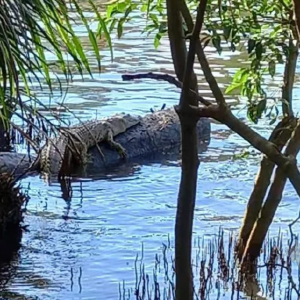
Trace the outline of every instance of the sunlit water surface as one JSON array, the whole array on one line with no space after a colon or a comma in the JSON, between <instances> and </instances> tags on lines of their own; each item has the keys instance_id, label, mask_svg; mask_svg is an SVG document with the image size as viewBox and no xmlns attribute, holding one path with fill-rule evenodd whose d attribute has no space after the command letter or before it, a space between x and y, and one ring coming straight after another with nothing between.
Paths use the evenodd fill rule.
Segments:
<instances>
[{"instance_id":1,"label":"sunlit water surface","mask_svg":"<svg viewBox=\"0 0 300 300\"><path fill-rule=\"evenodd\" d=\"M78 179L72 184L73 194L71 203L67 204L61 197L61 190L59 184L48 186L38 177L31 177L22 181L23 189L29 191L30 198L25 216L25 224L29 225L29 232L24 233L19 258L14 262L15 268L14 274L5 287L6 291L38 299L119 299L119 283L125 280L127 287L134 284L134 262L136 255L144 244L144 260L151 271L155 254L161 251L162 243L166 243L169 237L173 244L174 219L180 175L180 167L176 162L171 164L154 163L136 165L133 172L126 177L110 176L101 179L93 178ZM114 62L110 61L110 54L107 48L102 49L102 72L100 76L94 68L94 81L86 77L83 82L78 75L71 85L64 101L82 120L109 115L119 112L128 112L143 115L149 112L150 108L159 109L164 102L169 108L178 102L179 92L176 88L165 82L146 80L127 82L122 81L121 75L127 72L164 72L173 74L173 68L170 57L168 40L164 38L158 50L154 50L152 37L141 36L142 21L136 21L126 27L124 37L120 40L114 39ZM227 231L235 231L239 228L260 160L260 155L253 155L246 160L234 160L232 156L248 148L248 144L224 126L212 123L212 132L210 145L205 152L199 154L201 162L198 174L198 187L194 226L195 238L217 234L220 225ZM207 47L207 54L213 71L222 89L229 83L229 76L244 62L243 53L225 52L220 57L213 48ZM299 201L289 183L270 233L276 235L278 229L287 230L287 226L298 214ZM238 103L237 99L227 98L234 106L235 114L244 119L246 115L243 103ZM282 65L277 67L278 75L272 83L269 90L280 91ZM208 98L212 97L207 85L203 80L203 76L199 75L199 84L201 93ZM270 131L267 121L252 127L267 137ZM70 114L65 112L66 118L73 123L79 122ZM85 31L80 25L75 29L86 39ZM48 95L41 95L41 100L48 104ZM298 98L298 89L295 89L295 97ZM201 74L197 65L197 74ZM62 100L57 96L56 102ZM91 50L86 46L87 53Z\"/></svg>"}]
</instances>

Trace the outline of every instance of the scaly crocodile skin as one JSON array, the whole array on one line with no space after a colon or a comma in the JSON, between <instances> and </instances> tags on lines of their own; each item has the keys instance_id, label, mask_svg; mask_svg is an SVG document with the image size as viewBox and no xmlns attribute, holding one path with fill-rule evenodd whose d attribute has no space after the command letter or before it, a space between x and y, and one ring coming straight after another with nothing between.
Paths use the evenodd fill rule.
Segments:
<instances>
[{"instance_id":1,"label":"scaly crocodile skin","mask_svg":"<svg viewBox=\"0 0 300 300\"><path fill-rule=\"evenodd\" d=\"M63 164L66 160L70 161L72 156L76 162L84 162L87 154L87 150L93 146L105 140L114 148L118 151L121 156L126 157L126 153L123 147L119 144L115 142L113 138L117 135L124 132L131 127L139 124L141 117L138 117L123 113L121 114L117 114L111 117L99 120L95 120L83 122L78 125L72 126L68 128L62 128L62 132L58 137L48 140L45 146L42 148L40 156L40 168L42 173L50 175L55 175L60 173Z\"/></svg>"}]
</instances>

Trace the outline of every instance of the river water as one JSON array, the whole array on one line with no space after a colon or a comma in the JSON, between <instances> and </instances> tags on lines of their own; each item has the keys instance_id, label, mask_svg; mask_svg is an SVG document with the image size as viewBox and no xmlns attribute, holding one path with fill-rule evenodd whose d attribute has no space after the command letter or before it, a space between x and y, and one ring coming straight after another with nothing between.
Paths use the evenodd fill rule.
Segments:
<instances>
[{"instance_id":1,"label":"river water","mask_svg":"<svg viewBox=\"0 0 300 300\"><path fill-rule=\"evenodd\" d=\"M173 243L174 220L180 175L180 167L176 161L172 163L141 164L136 166L135 171L125 178L112 173L106 177L77 179L72 183L73 194L71 203L67 203L62 199L59 183L48 186L37 176L25 179L21 182L24 190L28 191L30 200L27 206L24 221L30 231L24 233L21 248L16 259L12 262L13 274L1 292L10 294L9 299L119 299L119 285L123 280L129 288L134 286L135 278L134 264L137 253L141 253L142 245L145 265L150 274L154 264L155 253L161 253L162 243ZM149 80L141 80L130 82L122 82L121 75L125 73L150 72L160 72L174 74L170 55L168 41L165 37L157 51L153 46L153 38L140 34L144 20L135 20L126 26L123 38L119 40L113 34L114 59L112 63L108 48L102 48L102 73L98 74L94 67L93 80L86 76L83 82L78 75L69 88L64 103L83 120L101 116L111 115L118 112L127 112L143 115L149 112L150 108L159 109L164 102L168 108L175 105L179 98L179 91L168 83ZM199 153L201 162L198 174L198 187L194 226L194 239L215 237L220 226L227 232L236 232L242 221L243 215L259 164L260 157L253 149L253 154L247 160L235 160L234 156L250 146L237 135L228 130L225 126L212 122L212 130L211 141L206 151ZM206 52L214 74L223 89L229 83L230 77L245 59L245 53L237 51L233 53L224 51L220 57L213 48L207 47ZM299 201L289 183L282 202L270 231L270 236L278 234L279 227L285 234L288 230L288 224L298 216ZM228 102L232 104L234 112L241 118L246 119L245 103L238 101L237 97L228 98ZM196 70L199 81L199 91L210 100L212 96L198 66ZM277 67L278 76L269 84L269 89L280 94L282 65ZM250 125L266 137L269 133L271 128L266 121L262 121L257 125ZM76 24L75 28L84 41L86 33L82 26ZM64 112L66 118L72 123L78 122L71 114ZM48 94L41 94L39 98L47 104ZM91 50L86 43L85 50L93 60ZM299 91L295 88L295 98Z\"/></svg>"}]
</instances>

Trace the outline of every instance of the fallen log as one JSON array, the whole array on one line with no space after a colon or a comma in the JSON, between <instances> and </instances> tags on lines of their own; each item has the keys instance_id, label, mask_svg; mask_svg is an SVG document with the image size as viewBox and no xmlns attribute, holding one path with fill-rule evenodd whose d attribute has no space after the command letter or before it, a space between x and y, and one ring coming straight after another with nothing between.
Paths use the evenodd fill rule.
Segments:
<instances>
[{"instance_id":1,"label":"fallen log","mask_svg":"<svg viewBox=\"0 0 300 300\"><path fill-rule=\"evenodd\" d=\"M170 108L145 115L140 124L128 129L126 132L115 137L114 140L122 145L128 153L128 162L137 161L157 160L162 159L167 156L179 158L178 155L180 151L181 131L179 119L174 109ZM89 174L94 174L103 171L108 168L110 169L114 166L118 165L123 162L118 153L109 146L107 142L103 142L99 144L104 155L104 159L100 154L98 149L96 146L92 147L89 151L90 156L89 161L86 167L86 172ZM210 135L211 129L209 119L203 118L198 123L198 138L199 144L208 144L210 140ZM82 174L82 167L77 171Z\"/></svg>"},{"instance_id":2,"label":"fallen log","mask_svg":"<svg viewBox=\"0 0 300 300\"><path fill-rule=\"evenodd\" d=\"M123 146L127 152L129 162L135 160L150 160L154 158L157 160L166 156L178 155L180 148L180 123L177 115L173 108L170 108L145 115L142 119L140 124L129 129L125 132L115 137L115 140ZM89 157L87 166L85 168L77 167L72 170L72 175L76 175L83 176L101 172L120 164L124 163L115 150L111 149L107 142L101 142L99 145L104 156L104 160L100 154L98 148L95 146L88 150ZM10 152L2 152L0 155L0 173L7 172L11 173L15 171L15 176L21 176L30 167L31 163L35 156L30 157L26 154ZM206 118L201 118L198 123L198 130L199 144L208 144L210 140L210 121ZM39 164L35 163L26 175L30 175L39 172Z\"/></svg>"},{"instance_id":3,"label":"fallen log","mask_svg":"<svg viewBox=\"0 0 300 300\"><path fill-rule=\"evenodd\" d=\"M26 175L27 176L31 174L37 174L35 169L29 170L32 162L36 159L36 155L31 155L29 158L28 154L19 153L13 152L0 152L0 174L7 173L14 175L14 177L22 177Z\"/></svg>"}]
</instances>

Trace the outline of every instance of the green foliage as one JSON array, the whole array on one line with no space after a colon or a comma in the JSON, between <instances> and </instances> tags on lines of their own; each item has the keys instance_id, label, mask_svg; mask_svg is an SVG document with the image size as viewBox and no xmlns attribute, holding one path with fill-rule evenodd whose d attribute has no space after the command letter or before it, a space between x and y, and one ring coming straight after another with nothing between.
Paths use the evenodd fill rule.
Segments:
<instances>
[{"instance_id":1,"label":"green foliage","mask_svg":"<svg viewBox=\"0 0 300 300\"><path fill-rule=\"evenodd\" d=\"M248 150L244 150L238 153L235 153L233 156L233 160L235 160L248 159L250 156L250 152Z\"/></svg>"},{"instance_id":2,"label":"green foliage","mask_svg":"<svg viewBox=\"0 0 300 300\"><path fill-rule=\"evenodd\" d=\"M143 32L147 32L148 34L155 33L154 42L155 49L159 46L161 38L167 33L167 25L165 8L164 7L165 1L159 0L143 0L138 2L129 0L120 0L122 1L115 0L108 5L107 10L107 14L105 19L106 25L109 29L109 32L117 28L118 38L122 37L123 31L123 27L124 23L128 22L133 19L146 19L146 23ZM136 13L138 12L142 13L142 15Z\"/></svg>"},{"instance_id":3,"label":"green foliage","mask_svg":"<svg viewBox=\"0 0 300 300\"><path fill-rule=\"evenodd\" d=\"M94 52L100 69L100 52L97 43L97 36L90 28L87 20L77 0L70 0L67 5L66 0L4 0L0 7L0 82L0 96L2 105L1 108L7 110L7 103L5 99L8 98L10 103L15 100L15 105L19 104L22 109L26 109L21 100L21 94L32 96L32 91L31 84L33 79L37 81L41 88L45 83L52 92L53 84L53 80L50 75L55 74L55 70L61 70L68 81L71 74L68 60L64 57L70 57L74 61L75 69L82 75L85 70L92 76L91 68L80 41L76 35L73 28L73 21L71 18L69 4L73 10L86 28L90 42ZM104 23L91 0L88 0L97 16L99 22L104 31L108 34ZM57 59L55 63L46 61L46 51L51 51ZM24 87L19 86L21 82Z\"/></svg>"},{"instance_id":4,"label":"green foliage","mask_svg":"<svg viewBox=\"0 0 300 300\"><path fill-rule=\"evenodd\" d=\"M271 1L265 0L254 1L250 0L236 1L227 0L221 1L210 0L207 5L207 9L205 17L205 31L200 35L204 47L210 42L220 55L224 48L229 49L234 52L238 49L247 53L246 63L244 67L237 71L231 83L226 89L226 93L238 93L247 99L248 107L248 116L255 124L265 112L273 123L279 113L276 107L277 100L267 106L267 93L264 87L266 78L273 78L276 74L276 64L284 64L289 54L289 39L294 37L294 28L292 22L292 0ZM167 32L166 13L163 0L147 0L137 1L125 0L119 1L115 0L108 8L106 21L112 31L117 24L119 38L122 36L124 22L128 21L133 18L141 18L140 12L147 16L147 22L143 31L150 33L155 33L154 44L155 48L159 47L160 40ZM199 2L195 0L188 0L187 4L193 14Z\"/></svg>"},{"instance_id":5,"label":"green foliage","mask_svg":"<svg viewBox=\"0 0 300 300\"><path fill-rule=\"evenodd\" d=\"M228 48L232 51L237 51L235 49L246 50L248 55L247 63L237 71L231 83L227 88L225 93L240 93L241 96L246 97L248 104L248 118L253 122L257 123L264 113L271 119L271 123L274 123L279 113L275 100L271 105L267 105L267 93L264 87L265 79L274 77L276 73L276 63L282 64L286 61L289 54L289 39L293 37L293 25L291 24L292 8L291 1L287 0L279 1L269 1L265 0L255 1L245 0L240 2L234 1L222 1L217 4L211 3L208 12L206 23L206 27L213 44L220 54L224 47ZM226 42L221 45L221 41Z\"/></svg>"}]
</instances>

